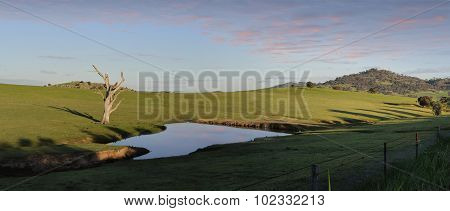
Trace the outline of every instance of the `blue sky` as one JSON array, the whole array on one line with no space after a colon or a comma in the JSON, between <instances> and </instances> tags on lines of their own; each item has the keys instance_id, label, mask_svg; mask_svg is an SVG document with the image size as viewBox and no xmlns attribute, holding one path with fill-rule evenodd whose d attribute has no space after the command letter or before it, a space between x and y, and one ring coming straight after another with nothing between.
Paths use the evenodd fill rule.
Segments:
<instances>
[{"instance_id":1,"label":"blue sky","mask_svg":"<svg viewBox=\"0 0 450 211\"><path fill-rule=\"evenodd\" d=\"M94 64L117 77L122 70L128 78L127 86L136 87L137 73L141 71L161 71L147 63L175 72L183 70L195 72L229 70L237 71L255 70L263 72L270 70L285 70L365 36L430 8L444 1L423 1L407 0L385 1L174 1L92 1L62 0L58 1L28 0L5 1L0 0L0 27L1 41L0 82L30 84L55 83L76 80L99 81L99 77L92 72L90 65ZM450 76L450 2L368 38L299 67L295 71L310 70L310 80L317 82L328 80L341 75L359 72L372 67L386 68L396 72L424 78ZM129 57L50 24L19 10L24 10L130 55Z\"/></svg>"}]
</instances>

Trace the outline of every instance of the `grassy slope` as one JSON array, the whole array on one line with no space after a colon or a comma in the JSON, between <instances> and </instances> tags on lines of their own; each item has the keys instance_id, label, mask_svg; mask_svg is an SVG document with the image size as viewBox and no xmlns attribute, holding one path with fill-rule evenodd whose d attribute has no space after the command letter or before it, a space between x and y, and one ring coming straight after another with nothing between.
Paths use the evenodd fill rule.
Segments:
<instances>
[{"instance_id":1,"label":"grassy slope","mask_svg":"<svg viewBox=\"0 0 450 211\"><path fill-rule=\"evenodd\" d=\"M415 93L415 95L420 96L432 96L435 100L439 100L442 97L449 97L450 90L445 90L443 91L424 91Z\"/></svg>"},{"instance_id":2,"label":"grassy slope","mask_svg":"<svg viewBox=\"0 0 450 211\"><path fill-rule=\"evenodd\" d=\"M91 119L99 119L102 114L102 102L99 95L90 90L6 85L0 85L0 110L2 114L0 120L2 127L0 134L0 158L6 156L19 156L25 153L42 152L64 152L74 150L98 150L107 146L95 143L102 143L128 136L159 131L153 124L159 124L172 120L182 121L187 119L202 118L273 121L297 122L306 124L353 123L363 121L376 121L390 119L424 116L429 116L431 111L413 106L414 102L412 98L376 95L359 92L346 92L327 89L305 89L304 98L297 92L289 92L289 89L271 89L249 92L198 94L153 93L139 96L151 98L161 96L165 99L181 98L180 102L166 101L150 106L162 115L158 118L142 115L138 120L138 104L140 114L144 114L145 100L139 100L135 92L123 92L124 102L116 113L112 116L113 125L105 126L96 123ZM179 115L180 108L174 106L190 101L192 106L189 111L202 108L202 102L208 99L217 99L216 104L211 105L214 116L199 116L198 112L191 115ZM274 103L289 97L307 102L312 118L308 119L302 118L302 113L293 113L294 108L298 104L290 104L279 106ZM276 113L269 112L280 107L292 109ZM266 99L263 103L254 99ZM389 105L385 102L403 105ZM249 108L249 111L242 108ZM243 113L247 116L239 115Z\"/></svg>"},{"instance_id":3,"label":"grassy slope","mask_svg":"<svg viewBox=\"0 0 450 211\"><path fill-rule=\"evenodd\" d=\"M94 168L76 171L51 173L31 180L12 189L15 190L234 190L242 188L244 190L309 190L310 164L319 163L322 173L321 180L321 189L326 190L326 183L325 171L330 168L333 190L350 190L363 183L370 177L382 177L383 142L388 142L389 150L389 162L414 157L415 132L419 131L422 142L422 147L432 144L435 136L435 130L437 125L449 125L449 118L424 118L415 120L401 120L389 121L379 125L353 127L355 128L323 131L317 131L315 135L307 134L276 138L263 138L253 142L213 146L187 156L139 161L121 161ZM0 188L5 188L27 179L27 177L17 177L13 178L0 178ZM368 155L372 158L365 157L351 150L347 147ZM298 169L293 173L271 179L272 177L282 175ZM337 158L336 160L327 161L331 158ZM247 187L250 183L255 185Z\"/></svg>"},{"instance_id":4,"label":"grassy slope","mask_svg":"<svg viewBox=\"0 0 450 211\"><path fill-rule=\"evenodd\" d=\"M393 165L401 168L421 179L421 180L413 178L411 176L392 169L389 172L387 179L387 183L386 185L383 178L370 178L362 187L362 189L373 190L396 190L394 191L403 190L411 191L422 190L450 190L450 133L446 133L444 132L440 134L440 139L436 144L429 148L415 160L407 159L394 162Z\"/></svg>"},{"instance_id":5,"label":"grassy slope","mask_svg":"<svg viewBox=\"0 0 450 211\"><path fill-rule=\"evenodd\" d=\"M315 135L298 135L278 139L219 146L189 156L145 161L123 161L91 169L50 174L19 187L25 189L218 189L234 189L250 183L332 157L340 157L347 155L349 151ZM169 115L161 119L150 119L147 115L137 121L137 105L143 109L144 101L137 102L137 95L132 92L124 93L125 102L113 117L113 125L106 127L95 123L85 116L100 117L102 110L99 96L88 90L0 85L0 110L2 114L0 121L8 129L0 131L1 155L6 156L19 152L64 151L82 148L89 150L97 150L105 145L91 143L85 137L90 137L103 142L108 139L137 134L141 131L150 132L159 130L151 124L174 119L169 116L178 108L173 107L174 103L166 106L164 111L158 110ZM381 147L383 142L400 138L404 136L413 137L417 129L424 130L423 137L432 136L431 132L436 125L448 124L448 118L432 119L422 118L430 115L430 110L414 107L415 99L410 98L376 95L358 92L346 92L327 89L306 89L304 95L313 118L305 121L299 114L269 114L267 107L258 107L259 103L254 103L258 112L247 117L262 120L277 120L309 124L352 123L364 121L376 122L386 120L380 125L319 132L339 142L356 149L370 151L372 147ZM225 119L243 119L238 113L242 112L240 105L253 103L242 99L259 99L250 97L248 92L237 93L187 94L153 93L144 97L153 97L161 95L167 97L181 96L185 99L195 99L194 107L202 107L198 102L212 96L222 102L229 97L235 100L225 107L211 106L220 115L210 118ZM306 189L307 178L303 183L296 182L301 175L296 174L250 187L248 189ZM288 89L272 89L250 92L250 95L273 96L268 102L275 102L279 99L285 99L289 94ZM379 171L364 160L352 162L352 166L362 171ZM332 173L334 181L341 185L340 189L350 189L344 185L348 178L337 171L344 171L340 169ZM1 178L0 186L4 187L23 178ZM350 155L341 160L325 164L334 167L348 159L359 158L355 155ZM67 107L73 112L62 111L48 106L60 108ZM404 118L421 117L417 120L404 120ZM197 114L181 118L198 118ZM309 169L297 173L308 174ZM88 115L75 114L74 110ZM298 92L290 96L299 97ZM151 108L160 109L156 104ZM49 147L48 140L53 142Z\"/></svg>"},{"instance_id":6,"label":"grassy slope","mask_svg":"<svg viewBox=\"0 0 450 211\"><path fill-rule=\"evenodd\" d=\"M0 132L0 157L19 156L30 153L41 152L50 152L61 153L73 151L95 151L111 147L98 143L106 142L123 137L160 131L160 129L151 124L150 121L137 121L136 98L133 92L123 92L124 103L112 118L113 123L107 127L94 122L91 118L98 119L102 114L102 103L100 96L91 91L63 88L51 88L8 85L0 85L0 124L2 128Z\"/></svg>"},{"instance_id":7,"label":"grassy slope","mask_svg":"<svg viewBox=\"0 0 450 211\"><path fill-rule=\"evenodd\" d=\"M151 104L152 108L166 111L162 116L161 120L174 119L174 115L181 109L175 106L179 105L187 100L191 101L197 109L203 107L203 103L207 99L217 99L217 104L205 104L213 108L213 115L203 115L202 118L243 120L247 119L265 121L278 121L302 123L306 124L343 123L352 123L364 121L375 122L382 120L401 118L407 118L425 116L430 116L430 109L423 109L416 106L416 99L397 96L390 96L378 94L369 94L365 92L348 92L322 88L305 89L302 95L300 89L279 88L245 92L223 93L193 94L175 94L169 93L147 94L141 97L146 97L159 103ZM294 102L305 102L312 118L308 119L303 118L304 110L301 105ZM192 115L185 115L187 119L197 118L199 111L193 111ZM143 113L144 106L141 106L141 113ZM296 114L295 108L300 108ZM184 100L177 101L172 99L180 99ZM280 109L281 112L272 112Z\"/></svg>"}]
</instances>

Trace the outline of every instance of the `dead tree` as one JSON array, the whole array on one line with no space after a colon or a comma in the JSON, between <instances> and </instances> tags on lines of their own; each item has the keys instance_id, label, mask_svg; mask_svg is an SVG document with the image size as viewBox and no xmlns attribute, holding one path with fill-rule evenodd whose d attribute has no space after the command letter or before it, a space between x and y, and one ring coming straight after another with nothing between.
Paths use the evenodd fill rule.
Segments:
<instances>
[{"instance_id":1,"label":"dead tree","mask_svg":"<svg viewBox=\"0 0 450 211\"><path fill-rule=\"evenodd\" d=\"M120 101L114 106L118 96L123 90L122 86L125 80L123 73L122 71L121 74L121 80L112 85L111 86L109 76L106 72L105 74L101 73L95 65L92 66L95 70L102 78L104 82L104 86L106 89L105 94L101 91L97 92L102 95L104 102L104 112L103 117L101 121L101 124L109 124L110 120L110 115L115 111L116 111L120 104L121 104L122 100Z\"/></svg>"}]
</instances>

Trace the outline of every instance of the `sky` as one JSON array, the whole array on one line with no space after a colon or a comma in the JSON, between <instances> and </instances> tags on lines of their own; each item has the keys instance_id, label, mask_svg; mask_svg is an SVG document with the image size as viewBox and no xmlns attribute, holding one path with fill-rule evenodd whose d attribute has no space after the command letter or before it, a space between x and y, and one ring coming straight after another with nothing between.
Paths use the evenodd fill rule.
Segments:
<instances>
[{"instance_id":1,"label":"sky","mask_svg":"<svg viewBox=\"0 0 450 211\"><path fill-rule=\"evenodd\" d=\"M121 70L125 73L128 87L137 88L138 72L153 72L157 73L187 71L198 74L204 71L218 72L223 71L256 71L262 73L275 70L280 71L310 72L308 81L321 82L347 74L355 73L371 68L380 68L425 79L450 76L450 4L432 0L358 1L317 0L313 1L287 0L236 1L232 0L191 1L138 1L41 0L0 0L0 83L44 85L77 80L90 81L101 81L92 70L92 64L96 64L102 71L109 72L113 79L117 79Z\"/></svg>"}]
</instances>

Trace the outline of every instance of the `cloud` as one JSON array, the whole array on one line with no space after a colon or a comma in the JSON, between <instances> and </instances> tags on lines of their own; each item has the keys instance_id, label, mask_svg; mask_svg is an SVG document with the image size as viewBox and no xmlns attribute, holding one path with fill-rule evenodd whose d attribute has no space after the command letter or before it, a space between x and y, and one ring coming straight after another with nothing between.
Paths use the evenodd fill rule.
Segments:
<instances>
[{"instance_id":1,"label":"cloud","mask_svg":"<svg viewBox=\"0 0 450 211\"><path fill-rule=\"evenodd\" d=\"M435 68L420 68L413 70L405 72L405 74L425 74L448 73L450 74L450 67L437 67Z\"/></svg>"},{"instance_id":2,"label":"cloud","mask_svg":"<svg viewBox=\"0 0 450 211\"><path fill-rule=\"evenodd\" d=\"M44 84L44 82L35 80L23 79L9 79L1 78L0 80L0 84L9 84L26 85L32 85L39 86Z\"/></svg>"},{"instance_id":3,"label":"cloud","mask_svg":"<svg viewBox=\"0 0 450 211\"><path fill-rule=\"evenodd\" d=\"M184 60L183 58L167 56L164 56L155 54L141 53L137 53L136 55L140 57L157 58L167 60L176 61L180 61Z\"/></svg>"},{"instance_id":4,"label":"cloud","mask_svg":"<svg viewBox=\"0 0 450 211\"><path fill-rule=\"evenodd\" d=\"M48 55L44 55L42 56L37 56L40 58L50 59L59 60L70 60L75 59L74 57L62 56L56 56Z\"/></svg>"},{"instance_id":5,"label":"cloud","mask_svg":"<svg viewBox=\"0 0 450 211\"><path fill-rule=\"evenodd\" d=\"M55 75L58 73L54 71L42 70L41 69L40 73L45 74L51 75Z\"/></svg>"},{"instance_id":6,"label":"cloud","mask_svg":"<svg viewBox=\"0 0 450 211\"><path fill-rule=\"evenodd\" d=\"M331 48L342 46L344 40L348 42L359 38L367 34L399 21L429 7L430 2L405 0L373 2L368 0L351 3L347 1L302 1L282 0L276 1L270 0L248 1L243 2L238 0L218 1L195 0L182 2L174 1L135 1L131 3L127 1L32 1L18 0L13 3L20 8L28 9L37 15L41 15L57 22L70 24L82 22L112 24L134 24L169 25L192 25L198 29L213 42L225 45L235 45L250 46L250 51L277 57L294 56L300 56L317 52L319 54L325 52ZM404 22L395 28L420 30L422 25L429 25L434 26L448 24L447 17L449 6L436 9L428 13ZM415 40L407 38L421 33L412 33L401 38L388 40L379 38L374 45L390 42L395 44L403 42L409 44ZM10 8L6 10L0 8L0 18L24 18ZM366 52L350 54L353 59L371 55L371 51ZM65 60L74 58L61 56L43 56L42 58ZM309 43L304 41L313 39L318 43ZM441 34L448 35L448 30L441 30ZM368 45L360 42L356 45ZM389 33L397 30L393 29Z\"/></svg>"}]
</instances>

